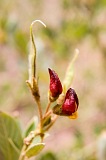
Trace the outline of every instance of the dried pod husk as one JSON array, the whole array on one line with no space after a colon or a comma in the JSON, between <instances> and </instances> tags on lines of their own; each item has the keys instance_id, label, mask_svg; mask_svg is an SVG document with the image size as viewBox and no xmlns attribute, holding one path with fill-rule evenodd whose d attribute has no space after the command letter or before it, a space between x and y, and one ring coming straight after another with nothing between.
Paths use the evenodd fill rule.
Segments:
<instances>
[{"instance_id":1,"label":"dried pod husk","mask_svg":"<svg viewBox=\"0 0 106 160\"><path fill-rule=\"evenodd\" d=\"M61 116L62 114L62 105L56 104L53 108L53 113Z\"/></svg>"},{"instance_id":2,"label":"dried pod husk","mask_svg":"<svg viewBox=\"0 0 106 160\"><path fill-rule=\"evenodd\" d=\"M40 95L38 86L37 82L35 78L33 78L33 87L32 91L34 91L32 93L37 101L38 100L40 99Z\"/></svg>"},{"instance_id":3,"label":"dried pod husk","mask_svg":"<svg viewBox=\"0 0 106 160\"><path fill-rule=\"evenodd\" d=\"M32 93L32 94L37 102L40 100L40 95L38 85L36 80L33 76L33 84L30 83L28 79L26 82L28 85Z\"/></svg>"}]
</instances>

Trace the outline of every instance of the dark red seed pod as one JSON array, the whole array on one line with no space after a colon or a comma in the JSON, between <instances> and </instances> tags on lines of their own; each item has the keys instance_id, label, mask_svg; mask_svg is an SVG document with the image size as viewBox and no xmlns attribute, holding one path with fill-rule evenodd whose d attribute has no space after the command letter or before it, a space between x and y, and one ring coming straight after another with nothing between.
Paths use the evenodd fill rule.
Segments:
<instances>
[{"instance_id":1,"label":"dark red seed pod","mask_svg":"<svg viewBox=\"0 0 106 160\"><path fill-rule=\"evenodd\" d=\"M50 100L54 100L55 98L55 101L62 92L62 85L58 76L55 72L56 71L54 71L49 68L48 71L49 69L50 81L50 86L49 87L50 93L49 98L50 96Z\"/></svg>"},{"instance_id":2,"label":"dark red seed pod","mask_svg":"<svg viewBox=\"0 0 106 160\"><path fill-rule=\"evenodd\" d=\"M65 98L65 99L62 106L61 115L64 115L69 116L76 112L78 108L79 102L78 97L74 89L70 88L67 92Z\"/></svg>"}]
</instances>

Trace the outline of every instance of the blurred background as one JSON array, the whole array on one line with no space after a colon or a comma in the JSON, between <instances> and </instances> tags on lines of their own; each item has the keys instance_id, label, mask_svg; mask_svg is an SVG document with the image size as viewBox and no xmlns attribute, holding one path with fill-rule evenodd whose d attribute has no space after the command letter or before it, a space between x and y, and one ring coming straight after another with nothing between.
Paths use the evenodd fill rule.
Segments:
<instances>
[{"instance_id":1,"label":"blurred background","mask_svg":"<svg viewBox=\"0 0 106 160\"><path fill-rule=\"evenodd\" d=\"M75 64L75 74L72 86L76 91L79 97L80 104L79 107L79 115L77 120L70 120L64 117L59 117L53 128L49 131L50 135L46 140L46 146L43 152L35 159L40 160L106 160L106 82L105 84L106 78L106 0L32 0L0 0L0 110L7 112L19 119L22 128L24 131L26 123L37 113L37 109L33 99L25 82L28 78L28 61L29 39L29 27L32 21L36 19L41 19L47 26L46 30L42 25L38 23L33 27L37 50L37 68L43 108L44 110L47 103L47 97L49 81L48 68L49 67L55 70L58 74L62 82L69 62L73 56L75 48L78 48L80 52L79 56Z\"/></svg>"}]
</instances>

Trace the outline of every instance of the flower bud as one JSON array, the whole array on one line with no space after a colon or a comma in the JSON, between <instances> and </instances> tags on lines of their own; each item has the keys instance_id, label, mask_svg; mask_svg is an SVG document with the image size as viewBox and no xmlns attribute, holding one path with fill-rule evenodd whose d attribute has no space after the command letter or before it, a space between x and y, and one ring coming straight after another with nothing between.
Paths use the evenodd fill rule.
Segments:
<instances>
[{"instance_id":1,"label":"flower bud","mask_svg":"<svg viewBox=\"0 0 106 160\"><path fill-rule=\"evenodd\" d=\"M62 85L58 76L55 72L56 71L54 71L49 68L48 70L49 70L50 79L50 83L49 90L50 88L49 94L49 98L51 102L52 100L52 102L56 100L62 92Z\"/></svg>"},{"instance_id":2,"label":"flower bud","mask_svg":"<svg viewBox=\"0 0 106 160\"><path fill-rule=\"evenodd\" d=\"M66 94L64 101L62 105L57 104L54 108L53 106L53 113L58 115L65 116L69 116L69 118L73 119L77 118L77 113L76 112L78 108L79 102L76 92L75 93L74 89L70 88L70 90L69 88Z\"/></svg>"}]
</instances>

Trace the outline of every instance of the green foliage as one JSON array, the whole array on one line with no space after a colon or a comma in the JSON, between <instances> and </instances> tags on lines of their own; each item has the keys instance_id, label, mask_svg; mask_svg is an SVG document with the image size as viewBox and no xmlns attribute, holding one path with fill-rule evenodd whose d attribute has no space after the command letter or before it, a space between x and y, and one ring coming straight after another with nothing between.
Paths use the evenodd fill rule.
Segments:
<instances>
[{"instance_id":1,"label":"green foliage","mask_svg":"<svg viewBox=\"0 0 106 160\"><path fill-rule=\"evenodd\" d=\"M102 7L106 7L106 1L104 0L98 1L100 0L96 1L95 2L94 7L96 10L101 8Z\"/></svg>"},{"instance_id":2,"label":"green foliage","mask_svg":"<svg viewBox=\"0 0 106 160\"><path fill-rule=\"evenodd\" d=\"M62 6L63 5L64 10L65 9L70 9L71 4L72 2L68 0L63 0L62 4L63 2Z\"/></svg>"},{"instance_id":3,"label":"green foliage","mask_svg":"<svg viewBox=\"0 0 106 160\"><path fill-rule=\"evenodd\" d=\"M22 146L22 138L20 128L19 128L17 123L16 123L15 119L6 114L7 113L0 112L0 159L3 160L17 160L19 156Z\"/></svg>"},{"instance_id":4,"label":"green foliage","mask_svg":"<svg viewBox=\"0 0 106 160\"><path fill-rule=\"evenodd\" d=\"M51 152L47 152L41 156L38 160L57 160L57 159L56 155Z\"/></svg>"},{"instance_id":5,"label":"green foliage","mask_svg":"<svg viewBox=\"0 0 106 160\"><path fill-rule=\"evenodd\" d=\"M20 52L21 50L21 53L24 57L27 52L27 49L28 39L26 34L22 31L18 29L15 33L14 36L14 40L16 41L14 41L16 46L19 50Z\"/></svg>"},{"instance_id":6,"label":"green foliage","mask_svg":"<svg viewBox=\"0 0 106 160\"><path fill-rule=\"evenodd\" d=\"M73 21L75 20L68 22L64 21L63 24L62 31L63 33L65 38L68 38L68 40L71 39L71 44L74 40L76 42L81 39L87 34L88 34L89 30L89 26L86 21L79 19L81 20Z\"/></svg>"},{"instance_id":7,"label":"green foliage","mask_svg":"<svg viewBox=\"0 0 106 160\"><path fill-rule=\"evenodd\" d=\"M80 148L84 146L84 141L83 136L80 130L75 130L75 136L76 140L75 145L76 148Z\"/></svg>"},{"instance_id":8,"label":"green foliage","mask_svg":"<svg viewBox=\"0 0 106 160\"><path fill-rule=\"evenodd\" d=\"M46 37L50 37L53 41L54 38L56 38L56 32L51 28L47 27L46 30L44 27L41 32L42 32L42 35L43 33Z\"/></svg>"},{"instance_id":9,"label":"green foliage","mask_svg":"<svg viewBox=\"0 0 106 160\"><path fill-rule=\"evenodd\" d=\"M104 124L96 124L93 129L93 130L96 135L100 135L100 133L104 130L106 130L106 125L104 121Z\"/></svg>"}]
</instances>

